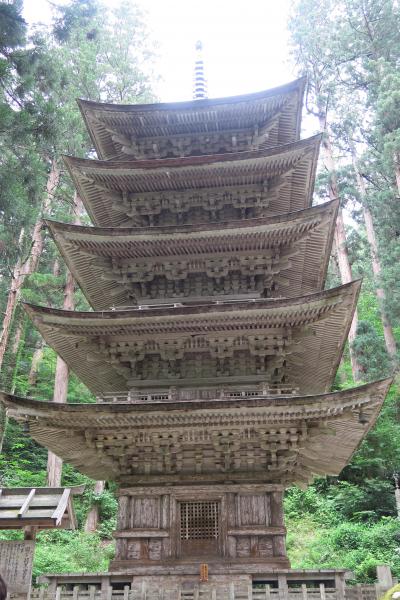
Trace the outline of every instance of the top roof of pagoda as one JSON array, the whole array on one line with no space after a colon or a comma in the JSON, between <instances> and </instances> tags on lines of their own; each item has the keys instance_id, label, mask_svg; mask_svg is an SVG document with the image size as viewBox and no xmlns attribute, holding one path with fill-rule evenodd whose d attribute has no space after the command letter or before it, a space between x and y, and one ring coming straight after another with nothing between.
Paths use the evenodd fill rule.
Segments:
<instances>
[{"instance_id":1,"label":"top roof of pagoda","mask_svg":"<svg viewBox=\"0 0 400 600\"><path fill-rule=\"evenodd\" d=\"M111 159L123 160L127 158L156 158L210 153L210 148L216 143L215 153L254 149L261 145L273 146L293 142L299 138L303 94L306 80L302 78L288 84L262 92L230 97L173 103L122 105L102 103L78 99L79 106L99 157L106 160Z\"/></svg>"}]
</instances>

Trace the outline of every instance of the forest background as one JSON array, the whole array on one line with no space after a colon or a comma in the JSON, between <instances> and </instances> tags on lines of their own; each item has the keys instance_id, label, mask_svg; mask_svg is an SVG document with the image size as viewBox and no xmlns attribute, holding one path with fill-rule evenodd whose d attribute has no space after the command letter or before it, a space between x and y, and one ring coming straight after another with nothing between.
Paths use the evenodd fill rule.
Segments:
<instances>
[{"instance_id":1,"label":"forest background","mask_svg":"<svg viewBox=\"0 0 400 600\"><path fill-rule=\"evenodd\" d=\"M339 197L341 204L327 288L362 276L363 288L347 346L335 383L336 390L394 374L395 380L377 424L339 477L319 479L305 491L293 488L286 493L285 507L288 532L288 551L294 568L351 568L357 581L373 581L377 564L387 563L400 578L400 529L394 493L400 466L400 403L398 377L400 326L400 10L396 0L294 0L288 24L296 73L308 77L305 110L313 116L324 135L314 203ZM62 163L63 153L87 158L95 155L74 98L123 103L154 101L151 68L154 46L148 35L144 18L133 2L122 2L116 10L101 6L99 0L72 0L57 11L51 27L29 30L22 16L22 0L0 1L0 255L0 373L2 389L44 400L91 402L95 399L40 337L21 309L20 300L57 307L89 309L87 304L59 256L45 226L45 218L78 223L89 223ZM33 442L18 425L1 415L3 450L0 460L0 486L24 486L88 484L83 498L75 501L80 530L42 532L38 537L33 573L105 570L113 551L112 532L115 525L116 504L113 485L89 480Z\"/></svg>"}]
</instances>

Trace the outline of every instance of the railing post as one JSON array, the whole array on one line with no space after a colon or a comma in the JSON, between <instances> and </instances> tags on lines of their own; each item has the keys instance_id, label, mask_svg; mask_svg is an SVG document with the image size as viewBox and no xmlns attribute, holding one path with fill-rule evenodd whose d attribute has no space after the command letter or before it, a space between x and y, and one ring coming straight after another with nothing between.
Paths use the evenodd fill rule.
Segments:
<instances>
[{"instance_id":1,"label":"railing post","mask_svg":"<svg viewBox=\"0 0 400 600\"><path fill-rule=\"evenodd\" d=\"M110 587L109 584L109 578L107 577L102 577L101 580L101 587L100 596L101 600L108 600L108 588Z\"/></svg>"},{"instance_id":2,"label":"railing post","mask_svg":"<svg viewBox=\"0 0 400 600\"><path fill-rule=\"evenodd\" d=\"M233 582L230 582L229 585L229 600L235 600L235 587Z\"/></svg>"},{"instance_id":3,"label":"railing post","mask_svg":"<svg viewBox=\"0 0 400 600\"><path fill-rule=\"evenodd\" d=\"M73 594L72 596L73 600L78 600L79 590L79 586L77 585L76 584L73 588Z\"/></svg>"},{"instance_id":4,"label":"railing post","mask_svg":"<svg viewBox=\"0 0 400 600\"><path fill-rule=\"evenodd\" d=\"M282 574L278 575L278 590L279 600L285 600L289 597L288 592L287 580L286 575Z\"/></svg>"},{"instance_id":5,"label":"railing post","mask_svg":"<svg viewBox=\"0 0 400 600\"><path fill-rule=\"evenodd\" d=\"M306 584L302 584L301 586L302 592L302 598L303 600L307 600L307 588Z\"/></svg>"},{"instance_id":6,"label":"railing post","mask_svg":"<svg viewBox=\"0 0 400 600\"><path fill-rule=\"evenodd\" d=\"M326 584L320 583L320 594L321 600L326 600L325 585Z\"/></svg>"},{"instance_id":7,"label":"railing post","mask_svg":"<svg viewBox=\"0 0 400 600\"><path fill-rule=\"evenodd\" d=\"M147 592L146 594L147 589L146 591L147 585L146 587L146 582L147 581L143 580L141 586L141 600L146 600ZM128 600L129 599L125 598L125 594L124 595L124 600ZM125 588L124 587L124 591L125 593Z\"/></svg>"},{"instance_id":8,"label":"railing post","mask_svg":"<svg viewBox=\"0 0 400 600\"><path fill-rule=\"evenodd\" d=\"M336 600L344 600L345 598L345 584L344 575L342 574L335 574L335 582Z\"/></svg>"},{"instance_id":9,"label":"railing post","mask_svg":"<svg viewBox=\"0 0 400 600\"><path fill-rule=\"evenodd\" d=\"M271 598L270 586L268 583L265 587L265 600L270 600Z\"/></svg>"},{"instance_id":10,"label":"railing post","mask_svg":"<svg viewBox=\"0 0 400 600\"><path fill-rule=\"evenodd\" d=\"M248 586L248 600L252 600L253 596L253 594L252 581L249 581Z\"/></svg>"}]
</instances>

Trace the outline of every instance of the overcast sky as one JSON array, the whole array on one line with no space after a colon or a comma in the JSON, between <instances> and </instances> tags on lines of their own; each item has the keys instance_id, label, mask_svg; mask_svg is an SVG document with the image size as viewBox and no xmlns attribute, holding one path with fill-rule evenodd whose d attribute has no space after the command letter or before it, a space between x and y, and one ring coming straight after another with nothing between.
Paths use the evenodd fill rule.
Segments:
<instances>
[{"instance_id":1,"label":"overcast sky","mask_svg":"<svg viewBox=\"0 0 400 600\"><path fill-rule=\"evenodd\" d=\"M209 97L227 96L257 91L285 83L295 78L295 73L290 67L286 26L290 0L138 0L147 13L149 28L159 45L159 60L156 69L161 78L157 91L161 101L176 101L192 99L194 51L194 44L198 38L203 41ZM50 22L51 14L47 0L25 0L24 16L31 23L38 21ZM117 4L119 0L105 0L109 4ZM55 4L63 0L53 0Z\"/></svg>"}]
</instances>

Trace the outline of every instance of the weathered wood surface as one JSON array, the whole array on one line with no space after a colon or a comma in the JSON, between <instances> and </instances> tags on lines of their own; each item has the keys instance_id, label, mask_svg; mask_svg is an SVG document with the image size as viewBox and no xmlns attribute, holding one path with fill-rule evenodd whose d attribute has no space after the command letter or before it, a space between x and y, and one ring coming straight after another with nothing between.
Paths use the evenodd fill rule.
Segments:
<instances>
[{"instance_id":1,"label":"weathered wood surface","mask_svg":"<svg viewBox=\"0 0 400 600\"><path fill-rule=\"evenodd\" d=\"M142 390L174 386L191 388L215 386L256 385L265 382L298 388L300 393L315 394L325 392L330 388L335 375L357 300L361 282L356 281L347 285L295 299L261 299L195 306L164 307L100 312L75 312L25 305L26 310L45 339L68 363L87 386L95 393L99 394L136 387Z\"/></svg>"},{"instance_id":2,"label":"weathered wood surface","mask_svg":"<svg viewBox=\"0 0 400 600\"><path fill-rule=\"evenodd\" d=\"M33 590L31 596L31 600L379 600L384 590L376 585L359 585L345 588L343 593L337 588L326 587L323 583L317 586L310 586L303 583L300 587L274 588L267 584L256 584L252 585L246 582L229 581L217 583L211 583L189 582L185 584L178 582L174 584L160 577L158 583L147 583L143 581L126 587L122 590L117 590L107 587L101 590L92 586L86 589L76 587L68 591L59 587L56 591L48 591L44 588Z\"/></svg>"},{"instance_id":3,"label":"weathered wood surface","mask_svg":"<svg viewBox=\"0 0 400 600\"><path fill-rule=\"evenodd\" d=\"M344 467L362 438L374 422L391 381L390 379L349 390L312 397L286 396L184 402L136 404L59 405L5 396L11 415L23 421L28 421L32 437L68 460L84 473L94 478L107 477L125 485L183 484L189 480L191 484L212 483L216 484L232 480L244 483L274 483L306 485L317 474L337 475ZM62 435L65 430L70 431L68 436ZM359 417L362 410L362 423Z\"/></svg>"},{"instance_id":4,"label":"weathered wood surface","mask_svg":"<svg viewBox=\"0 0 400 600\"><path fill-rule=\"evenodd\" d=\"M78 486L74 488L6 488L0 488L0 529L19 529L29 527L37 529L60 527L74 529L76 525L76 521L71 498L75 494L81 494L84 490L84 486Z\"/></svg>"},{"instance_id":5,"label":"weathered wood surface","mask_svg":"<svg viewBox=\"0 0 400 600\"><path fill-rule=\"evenodd\" d=\"M119 516L115 536L117 540L116 555L111 567L114 571L123 568L149 567L151 572L155 565L168 565L168 570L185 569L185 564L212 559L213 567L218 563L262 562L265 569L288 566L285 547L285 533L282 506L283 486L253 485L244 486L227 484L222 485L164 488L139 488L121 489L119 499Z\"/></svg>"},{"instance_id":6,"label":"weathered wood surface","mask_svg":"<svg viewBox=\"0 0 400 600\"><path fill-rule=\"evenodd\" d=\"M17 594L27 598L31 587L32 568L35 542L25 540L23 541L0 541L0 572L7 585L8 590L10 594Z\"/></svg>"},{"instance_id":7,"label":"weathered wood surface","mask_svg":"<svg viewBox=\"0 0 400 600\"><path fill-rule=\"evenodd\" d=\"M305 79L301 78L283 86L252 94L200 101L139 105L125 105L107 104L83 100L79 100L80 109L99 156L104 160L119 159L126 160L130 155L139 158L157 158L161 156L180 156L198 154L208 154L213 151L224 152L254 148L261 144L269 146L289 143L299 138L302 105L305 83Z\"/></svg>"},{"instance_id":8,"label":"weathered wood surface","mask_svg":"<svg viewBox=\"0 0 400 600\"><path fill-rule=\"evenodd\" d=\"M59 249L92 306L97 310L126 306L161 303L253 297L296 297L322 289L328 264L338 203L334 201L292 214L264 219L248 219L226 223L213 223L196 226L158 227L153 231L148 228L100 228L76 226L49 221L48 226Z\"/></svg>"},{"instance_id":9,"label":"weathered wood surface","mask_svg":"<svg viewBox=\"0 0 400 600\"><path fill-rule=\"evenodd\" d=\"M179 160L108 162L68 157L64 159L87 210L96 225L106 227L147 227L202 223L216 221L224 222L235 220L283 215L310 207L312 203L313 186L319 151L320 135L281 148L201 157L192 157Z\"/></svg>"}]
</instances>

